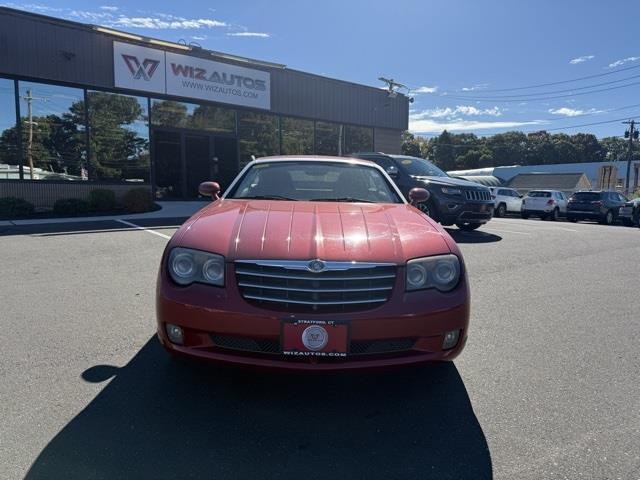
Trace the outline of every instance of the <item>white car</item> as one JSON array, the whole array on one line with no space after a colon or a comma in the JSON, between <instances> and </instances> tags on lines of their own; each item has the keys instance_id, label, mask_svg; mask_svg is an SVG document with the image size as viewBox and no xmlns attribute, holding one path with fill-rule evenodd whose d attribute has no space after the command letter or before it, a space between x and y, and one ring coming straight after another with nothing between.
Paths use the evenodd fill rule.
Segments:
<instances>
[{"instance_id":1,"label":"white car","mask_svg":"<svg viewBox=\"0 0 640 480\"><path fill-rule=\"evenodd\" d=\"M531 216L537 216L543 219L557 220L561 214L566 216L568 199L563 192L552 190L532 190L522 199L521 216L525 219Z\"/></svg>"},{"instance_id":2,"label":"white car","mask_svg":"<svg viewBox=\"0 0 640 480\"><path fill-rule=\"evenodd\" d=\"M494 217L503 217L508 213L520 213L522 202L520 194L515 190L509 188L495 187L490 187L491 195L494 200L495 205L494 212Z\"/></svg>"}]
</instances>

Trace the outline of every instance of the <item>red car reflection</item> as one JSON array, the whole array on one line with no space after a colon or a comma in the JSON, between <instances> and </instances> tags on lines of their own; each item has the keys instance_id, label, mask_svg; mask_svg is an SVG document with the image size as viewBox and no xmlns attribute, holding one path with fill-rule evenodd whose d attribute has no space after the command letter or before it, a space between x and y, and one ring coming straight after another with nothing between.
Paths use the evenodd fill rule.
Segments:
<instances>
[{"instance_id":1,"label":"red car reflection","mask_svg":"<svg viewBox=\"0 0 640 480\"><path fill-rule=\"evenodd\" d=\"M157 285L157 315L159 340L169 352L234 364L302 370L328 370L392 366L455 358L465 346L469 317L469 289L461 252L447 232L413 206L408 204L386 173L375 164L362 160L328 157L270 157L253 161L242 171L220 199L218 184L207 182L201 185L200 192L213 195L215 200L188 220L169 241L161 262ZM409 194L413 203L428 199L428 192L416 188Z\"/></svg>"}]
</instances>

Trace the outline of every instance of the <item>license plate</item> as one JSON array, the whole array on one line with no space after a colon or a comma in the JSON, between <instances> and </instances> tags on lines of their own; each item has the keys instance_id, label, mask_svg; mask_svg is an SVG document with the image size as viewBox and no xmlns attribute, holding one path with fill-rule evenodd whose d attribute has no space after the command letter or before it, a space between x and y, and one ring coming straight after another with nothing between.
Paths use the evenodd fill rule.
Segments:
<instances>
[{"instance_id":1,"label":"license plate","mask_svg":"<svg viewBox=\"0 0 640 480\"><path fill-rule=\"evenodd\" d=\"M348 348L348 324L331 321L309 320L285 320L282 324L282 332L281 336L282 352L284 356L299 357L346 357Z\"/></svg>"}]
</instances>

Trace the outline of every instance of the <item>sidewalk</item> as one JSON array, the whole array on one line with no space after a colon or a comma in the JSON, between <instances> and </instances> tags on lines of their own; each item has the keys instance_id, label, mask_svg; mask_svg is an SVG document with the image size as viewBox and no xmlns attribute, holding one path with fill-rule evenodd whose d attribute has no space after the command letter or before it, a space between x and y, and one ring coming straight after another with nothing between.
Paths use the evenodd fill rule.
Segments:
<instances>
[{"instance_id":1,"label":"sidewalk","mask_svg":"<svg viewBox=\"0 0 640 480\"><path fill-rule=\"evenodd\" d=\"M127 220L131 221L140 220L170 218L187 218L200 209L210 203L209 201L176 201L174 202L155 202L162 208L152 212L133 214L124 213L120 215L104 216L72 217L22 220L12 220L0 221L0 226L21 226L51 224L74 223L80 223L100 221L119 220Z\"/></svg>"}]
</instances>

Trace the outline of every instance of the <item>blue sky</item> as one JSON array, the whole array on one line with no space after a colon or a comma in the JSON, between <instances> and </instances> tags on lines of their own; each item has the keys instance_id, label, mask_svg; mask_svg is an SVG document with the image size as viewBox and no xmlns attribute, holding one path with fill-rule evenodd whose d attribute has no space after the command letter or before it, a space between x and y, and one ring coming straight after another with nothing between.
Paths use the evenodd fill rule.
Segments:
<instances>
[{"instance_id":1,"label":"blue sky","mask_svg":"<svg viewBox=\"0 0 640 480\"><path fill-rule=\"evenodd\" d=\"M640 42L635 34L640 8L637 2L607 1L456 1L450 0L412 1L250 1L169 2L140 0L134 3L119 1L90 2L73 0L0 4L92 24L100 24L165 40L195 42L207 48L286 64L288 67L379 87L378 76L390 77L410 87L415 100L411 107L410 130L430 137L445 129L486 135L508 130L536 131L543 129L566 133L589 132L600 136L621 135L625 127L618 122L570 128L568 127L640 116ZM530 89L504 90L598 75L590 79Z\"/></svg>"}]
</instances>

